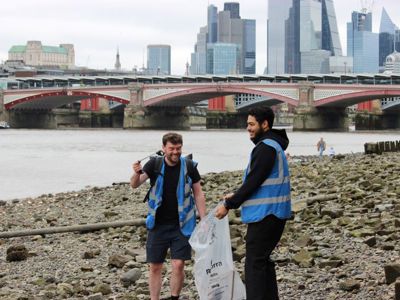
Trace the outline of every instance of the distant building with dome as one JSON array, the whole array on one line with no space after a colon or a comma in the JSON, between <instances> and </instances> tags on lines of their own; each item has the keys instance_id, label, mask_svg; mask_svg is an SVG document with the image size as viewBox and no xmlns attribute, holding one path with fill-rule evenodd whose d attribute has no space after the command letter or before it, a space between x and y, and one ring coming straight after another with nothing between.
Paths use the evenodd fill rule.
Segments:
<instances>
[{"instance_id":1,"label":"distant building with dome","mask_svg":"<svg viewBox=\"0 0 400 300\"><path fill-rule=\"evenodd\" d=\"M18 60L22 60L26 65L38 67L57 67L65 69L69 69L75 66L74 44L61 44L58 46L50 46L42 45L41 41L28 41L26 45L16 45L12 46L8 52L8 60L14 61Z\"/></svg>"},{"instance_id":2,"label":"distant building with dome","mask_svg":"<svg viewBox=\"0 0 400 300\"><path fill-rule=\"evenodd\" d=\"M385 64L385 69L384 73L396 73L400 74L400 53L396 51L393 52L386 57Z\"/></svg>"}]
</instances>

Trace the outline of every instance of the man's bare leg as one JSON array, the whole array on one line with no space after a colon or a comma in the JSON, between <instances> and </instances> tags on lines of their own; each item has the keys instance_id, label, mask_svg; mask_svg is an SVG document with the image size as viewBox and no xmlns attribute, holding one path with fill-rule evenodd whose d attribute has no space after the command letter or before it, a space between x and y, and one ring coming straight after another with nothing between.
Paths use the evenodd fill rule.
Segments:
<instances>
[{"instance_id":1,"label":"man's bare leg","mask_svg":"<svg viewBox=\"0 0 400 300\"><path fill-rule=\"evenodd\" d=\"M185 260L173 259L172 258L171 263L172 268L171 273L170 286L171 292L171 296L179 296L183 286L184 278L184 270Z\"/></svg>"},{"instance_id":2,"label":"man's bare leg","mask_svg":"<svg viewBox=\"0 0 400 300\"><path fill-rule=\"evenodd\" d=\"M162 275L163 263L150 263L149 266L149 287L151 300L159 300L161 290L162 280Z\"/></svg>"}]
</instances>

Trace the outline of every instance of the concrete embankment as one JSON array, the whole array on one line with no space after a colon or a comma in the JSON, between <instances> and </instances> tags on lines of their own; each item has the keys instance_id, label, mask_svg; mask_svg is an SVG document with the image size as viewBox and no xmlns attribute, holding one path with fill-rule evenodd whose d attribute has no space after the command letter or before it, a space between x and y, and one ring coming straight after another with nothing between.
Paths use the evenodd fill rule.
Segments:
<instances>
[{"instance_id":1,"label":"concrete embankment","mask_svg":"<svg viewBox=\"0 0 400 300\"><path fill-rule=\"evenodd\" d=\"M292 159L291 166L292 194L294 217L288 223L282 240L273 257L276 262L281 299L393 299L399 286L400 266L400 155L396 153L384 153L380 155L366 155L360 154L328 158L306 157ZM146 229L141 225L102 229L83 233L78 231L0 239L0 299L149 299L147 284L147 266L145 262L145 251ZM143 219L146 212L146 205L143 200L147 187L133 190L124 182L105 188L92 188L76 192L45 195L34 199L16 200L9 202L0 202L0 232L24 231L33 229ZM242 173L238 172L209 173L202 177L209 210L213 207L224 192L232 191L240 184ZM229 213L234 261L243 277L244 244L245 226L240 222L238 210ZM197 299L190 261L187 267L185 286L183 293L190 299ZM168 297L168 273L163 280L162 295Z\"/></svg>"}]
</instances>

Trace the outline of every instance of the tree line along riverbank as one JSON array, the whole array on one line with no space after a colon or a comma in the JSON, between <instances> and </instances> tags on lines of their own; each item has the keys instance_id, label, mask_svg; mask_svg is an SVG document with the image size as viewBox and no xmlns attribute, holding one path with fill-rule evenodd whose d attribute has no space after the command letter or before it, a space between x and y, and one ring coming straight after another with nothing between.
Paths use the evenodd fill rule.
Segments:
<instances>
[{"instance_id":1,"label":"tree line along riverbank","mask_svg":"<svg viewBox=\"0 0 400 300\"><path fill-rule=\"evenodd\" d=\"M340 155L333 158L301 157L293 159L290 163L292 188L293 218L287 224L284 235L273 256L276 263L281 299L393 299L400 270L400 157L398 153L384 153L380 155ZM146 230L143 225L101 229L94 231L39 235L0 239L0 299L149 299L145 258ZM12 231L138 219L145 219L146 205L143 200L147 187L132 190L127 183L118 183L104 188L91 188L75 192L43 195L37 198L0 202L0 233ZM209 210L216 205L222 194L235 190L240 185L242 171L204 174L202 181ZM233 254L236 266L243 277L245 226L240 221L240 211L234 210L229 213ZM188 262L183 293L189 299L197 299L192 270L192 262ZM169 274L165 274L162 291L163 296L169 296Z\"/></svg>"}]
</instances>

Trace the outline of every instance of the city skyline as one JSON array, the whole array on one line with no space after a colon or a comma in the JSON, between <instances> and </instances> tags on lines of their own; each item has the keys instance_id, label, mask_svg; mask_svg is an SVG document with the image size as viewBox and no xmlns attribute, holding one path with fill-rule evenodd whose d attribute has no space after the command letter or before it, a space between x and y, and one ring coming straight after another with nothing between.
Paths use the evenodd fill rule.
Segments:
<instances>
[{"instance_id":1,"label":"city skyline","mask_svg":"<svg viewBox=\"0 0 400 300\"><path fill-rule=\"evenodd\" d=\"M56 2L48 0L33 2L26 0L17 0L12 3L6 2L1 6L2 16L0 23L0 34L2 41L0 48L0 60L5 61L8 57L8 51L12 45L24 45L29 40L40 40L45 45L52 45L56 46L62 43L73 43L75 48L76 65L104 69L114 69L116 49L119 48L121 64L124 70L132 70L135 66L139 68L147 65L146 47L150 44L166 44L171 45L171 74L183 75L186 68L185 64L190 61L190 55L193 50L199 28L207 22L207 4L212 4L222 11L224 3L229 1L198 0L190 1L181 0L155 1L149 2L121 0L117 1L95 1L89 0L82 2L61 0ZM266 51L267 32L266 27L268 12L268 1L252 0L245 1L235 1L240 3L241 17L256 19L256 47L257 57L256 74L262 74L266 65ZM361 0L334 0L341 45L346 55L346 25L351 19L352 11L361 9ZM383 6L395 24L400 27L400 17L398 0L376 0L372 9L373 21L373 33L378 31Z\"/></svg>"}]
</instances>

